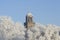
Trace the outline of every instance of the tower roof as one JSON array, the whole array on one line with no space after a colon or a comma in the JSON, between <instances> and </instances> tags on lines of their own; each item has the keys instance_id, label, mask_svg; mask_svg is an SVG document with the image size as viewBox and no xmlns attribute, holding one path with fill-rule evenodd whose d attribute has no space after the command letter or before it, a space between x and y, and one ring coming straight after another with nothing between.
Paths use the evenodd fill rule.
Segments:
<instances>
[{"instance_id":1,"label":"tower roof","mask_svg":"<svg viewBox=\"0 0 60 40\"><path fill-rule=\"evenodd\" d=\"M33 16L31 12L30 12L26 15L32 17Z\"/></svg>"}]
</instances>

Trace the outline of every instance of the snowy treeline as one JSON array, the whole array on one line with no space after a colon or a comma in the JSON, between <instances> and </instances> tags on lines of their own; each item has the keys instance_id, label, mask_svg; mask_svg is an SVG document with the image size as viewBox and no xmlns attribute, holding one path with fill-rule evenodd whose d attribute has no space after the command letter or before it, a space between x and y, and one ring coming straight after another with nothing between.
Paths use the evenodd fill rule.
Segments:
<instances>
[{"instance_id":1,"label":"snowy treeline","mask_svg":"<svg viewBox=\"0 0 60 40\"><path fill-rule=\"evenodd\" d=\"M43 24L36 23L35 26L27 30L24 26L24 25L18 22L14 23L16 22L12 21L13 20L9 17L5 16L1 16L0 19L0 40L60 40L60 27L55 25L50 24L46 25L41 25Z\"/></svg>"}]
</instances>

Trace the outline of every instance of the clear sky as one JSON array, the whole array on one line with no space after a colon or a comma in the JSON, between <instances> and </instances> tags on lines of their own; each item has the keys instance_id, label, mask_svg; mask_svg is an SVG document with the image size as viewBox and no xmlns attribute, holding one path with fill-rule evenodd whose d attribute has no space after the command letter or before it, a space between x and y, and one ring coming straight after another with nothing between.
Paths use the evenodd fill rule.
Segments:
<instances>
[{"instance_id":1,"label":"clear sky","mask_svg":"<svg viewBox=\"0 0 60 40\"><path fill-rule=\"evenodd\" d=\"M12 18L12 20L16 21L14 22L18 21L23 23L25 19L25 17L29 10L33 15L34 17L34 21L39 23L46 24L52 24L59 25L60 27L60 0L0 0L0 16L11 16Z\"/></svg>"}]
</instances>

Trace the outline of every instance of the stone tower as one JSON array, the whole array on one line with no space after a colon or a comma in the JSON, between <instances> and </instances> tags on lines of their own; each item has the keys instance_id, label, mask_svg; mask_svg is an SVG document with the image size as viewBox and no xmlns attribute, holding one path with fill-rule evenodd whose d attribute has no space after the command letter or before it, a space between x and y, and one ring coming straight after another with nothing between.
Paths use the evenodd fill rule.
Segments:
<instances>
[{"instance_id":1,"label":"stone tower","mask_svg":"<svg viewBox=\"0 0 60 40\"><path fill-rule=\"evenodd\" d=\"M26 16L26 23L25 21L24 26L28 29L34 26L35 24L33 21L33 17L31 13L28 13Z\"/></svg>"}]
</instances>

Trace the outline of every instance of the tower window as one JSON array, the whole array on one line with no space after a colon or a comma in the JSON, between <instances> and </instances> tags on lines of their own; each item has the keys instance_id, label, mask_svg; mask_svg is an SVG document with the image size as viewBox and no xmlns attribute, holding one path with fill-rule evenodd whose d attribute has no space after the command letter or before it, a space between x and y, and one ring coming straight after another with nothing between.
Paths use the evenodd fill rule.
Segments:
<instances>
[{"instance_id":1,"label":"tower window","mask_svg":"<svg viewBox=\"0 0 60 40\"><path fill-rule=\"evenodd\" d=\"M28 22L32 22L32 18L30 16L28 19Z\"/></svg>"}]
</instances>

